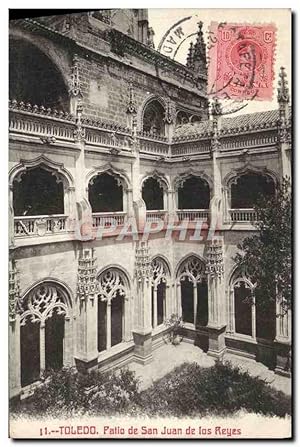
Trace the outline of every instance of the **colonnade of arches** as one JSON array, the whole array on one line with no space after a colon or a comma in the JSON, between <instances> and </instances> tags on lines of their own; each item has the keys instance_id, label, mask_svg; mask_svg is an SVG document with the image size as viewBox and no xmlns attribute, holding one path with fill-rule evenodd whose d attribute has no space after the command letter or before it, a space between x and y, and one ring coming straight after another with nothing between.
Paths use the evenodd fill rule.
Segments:
<instances>
[{"instance_id":1,"label":"colonnade of arches","mask_svg":"<svg viewBox=\"0 0 300 447\"><path fill-rule=\"evenodd\" d=\"M76 305L67 286L54 280L47 279L33 286L24 295L20 302L19 322L20 326L20 352L21 386L24 387L40 379L45 370L58 369L65 365L72 365L75 351L75 335ZM190 254L181 260L173 276L168 261L162 256L158 255L152 259L151 298L151 318L153 331L163 326L164 322L173 313L181 315L185 325L195 329L207 326L209 317L208 312L209 291L207 275L205 269L205 260L194 254ZM127 273L121 268L113 266L102 269L98 276L99 287L97 313L97 347L100 354L127 340L133 328L130 306L130 301L133 294L132 285ZM227 289L227 334L255 340L259 338L273 341L275 337L276 316L275 305L270 304L268 308L260 306L259 291L245 275L241 275L237 270L231 275Z\"/></svg>"},{"instance_id":2,"label":"colonnade of arches","mask_svg":"<svg viewBox=\"0 0 300 447\"><path fill-rule=\"evenodd\" d=\"M67 198L71 185L70 181L62 171L58 172L56 168L43 161L32 165L30 161L26 169L22 168L18 174L13 176L12 184L13 196L13 207L15 216L30 216L67 214L71 202ZM181 174L174 179L174 185L171 186L166 178L155 174L146 176L142 181L141 188L141 194L147 210L161 210L168 211L169 203L168 197L174 188L175 194L175 209L182 210L209 209L211 197L211 186L207 180L194 174ZM93 213L119 212L128 210L128 192L131 184L125 174L121 175L112 169L108 169L96 173L88 180L87 193L91 208ZM228 208L233 209L252 209L259 196L271 197L275 192L275 178L265 174L248 171L231 179L228 185Z\"/></svg>"}]
</instances>

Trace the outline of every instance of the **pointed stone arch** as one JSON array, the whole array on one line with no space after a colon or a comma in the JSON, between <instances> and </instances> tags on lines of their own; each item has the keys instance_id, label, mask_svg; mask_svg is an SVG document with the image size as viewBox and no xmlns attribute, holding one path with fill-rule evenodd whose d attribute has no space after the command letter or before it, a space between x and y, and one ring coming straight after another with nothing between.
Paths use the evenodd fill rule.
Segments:
<instances>
[{"instance_id":1,"label":"pointed stone arch","mask_svg":"<svg viewBox=\"0 0 300 447\"><path fill-rule=\"evenodd\" d=\"M99 283L98 304L98 352L108 350L113 346L129 339L130 335L131 321L131 317L130 309L131 305L130 294L130 280L128 275L121 266L109 265L102 269L96 277Z\"/></svg>"},{"instance_id":2,"label":"pointed stone arch","mask_svg":"<svg viewBox=\"0 0 300 447\"><path fill-rule=\"evenodd\" d=\"M86 178L86 182L87 186L99 175L106 173L110 175L116 179L119 185L121 185L125 191L126 191L131 188L131 183L129 178L125 170L117 168L110 163L105 163L107 164L92 169L87 175Z\"/></svg>"},{"instance_id":3,"label":"pointed stone arch","mask_svg":"<svg viewBox=\"0 0 300 447\"><path fill-rule=\"evenodd\" d=\"M30 286L21 299L19 305L19 314L21 353L20 361L21 375L21 385L25 386L38 380L43 373L45 369L54 368L60 368L65 365L71 365L73 361L73 313L71 293L70 289L63 283L53 278L46 278Z\"/></svg>"},{"instance_id":4,"label":"pointed stone arch","mask_svg":"<svg viewBox=\"0 0 300 447\"><path fill-rule=\"evenodd\" d=\"M145 99L138 113L138 117L137 118L139 126L139 130L142 132L149 132L149 130L145 129L146 119L145 115L150 109L156 107L161 109L156 111L160 112L161 122L156 122L161 126L157 134L157 135L161 136L165 136L165 116L167 108L167 103L163 97L157 95L151 94Z\"/></svg>"},{"instance_id":5,"label":"pointed stone arch","mask_svg":"<svg viewBox=\"0 0 300 447\"><path fill-rule=\"evenodd\" d=\"M225 175L222 182L224 187L230 188L233 183L236 183L239 178L245 174L251 173L258 174L271 178L276 186L279 182L278 175L276 172L270 169L265 166L257 166L251 163L248 163L243 166L239 168L233 169Z\"/></svg>"},{"instance_id":6,"label":"pointed stone arch","mask_svg":"<svg viewBox=\"0 0 300 447\"><path fill-rule=\"evenodd\" d=\"M208 289L206 269L206 261L198 255L191 253L186 256L181 260L176 269L177 304L180 315L186 323L191 323L195 329L197 325L206 326L208 322Z\"/></svg>"},{"instance_id":7,"label":"pointed stone arch","mask_svg":"<svg viewBox=\"0 0 300 447\"><path fill-rule=\"evenodd\" d=\"M27 171L36 167L41 167L50 172L56 178L57 182L61 182L64 184L64 188L75 188L74 179L71 173L65 168L63 164L52 160L43 154L33 159L21 159L19 163L12 168L9 173L9 184L12 189L13 181L20 181L23 174Z\"/></svg>"}]
</instances>

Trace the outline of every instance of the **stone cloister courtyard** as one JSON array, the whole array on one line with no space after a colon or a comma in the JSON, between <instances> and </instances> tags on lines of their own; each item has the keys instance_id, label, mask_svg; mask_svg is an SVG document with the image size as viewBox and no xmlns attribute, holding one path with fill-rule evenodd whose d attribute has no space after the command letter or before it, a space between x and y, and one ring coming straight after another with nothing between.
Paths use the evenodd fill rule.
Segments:
<instances>
[{"instance_id":1,"label":"stone cloister courtyard","mask_svg":"<svg viewBox=\"0 0 300 447\"><path fill-rule=\"evenodd\" d=\"M188 342L183 341L180 345L175 346L170 344L165 344L153 351L153 359L151 363L144 365L136 363L131 363L128 368L135 373L140 382L140 389L146 389L151 386L154 382L160 379L177 367L187 362L191 363L196 362L200 367L207 368L212 367L215 363L215 359L204 352L198 347ZM234 366L238 366L242 372L247 371L253 377L257 377L263 380L273 388L284 393L289 396L291 395L291 378L282 376L277 374L266 366L252 359L227 352L223 357L223 361L228 361Z\"/></svg>"}]
</instances>

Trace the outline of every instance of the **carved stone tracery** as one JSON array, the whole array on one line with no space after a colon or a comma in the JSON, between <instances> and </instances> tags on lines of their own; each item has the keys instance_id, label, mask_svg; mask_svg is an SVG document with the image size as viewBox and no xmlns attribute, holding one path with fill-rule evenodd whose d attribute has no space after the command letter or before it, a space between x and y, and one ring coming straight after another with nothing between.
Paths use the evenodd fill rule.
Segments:
<instances>
[{"instance_id":1,"label":"carved stone tracery","mask_svg":"<svg viewBox=\"0 0 300 447\"><path fill-rule=\"evenodd\" d=\"M191 256L185 260L181 265L178 272L178 277L179 281L183 281L187 279L191 282L195 283L194 284L202 282L203 279L206 279L206 274L205 263L195 256Z\"/></svg>"},{"instance_id":2,"label":"carved stone tracery","mask_svg":"<svg viewBox=\"0 0 300 447\"><path fill-rule=\"evenodd\" d=\"M62 315L65 317L69 317L69 310L66 301L65 295L61 287L57 284L46 281L33 288L24 299L22 303L22 312L20 318L20 325L24 326L29 318L32 323L39 323L43 325L47 319L51 318L55 309L58 315Z\"/></svg>"},{"instance_id":3,"label":"carved stone tracery","mask_svg":"<svg viewBox=\"0 0 300 447\"><path fill-rule=\"evenodd\" d=\"M125 276L121 270L114 268L109 268L101 273L98 279L99 285L99 296L101 301L105 301L109 303L118 295L126 298L127 292L127 282Z\"/></svg>"},{"instance_id":4,"label":"carved stone tracery","mask_svg":"<svg viewBox=\"0 0 300 447\"><path fill-rule=\"evenodd\" d=\"M152 281L153 285L157 285L162 282L165 283L167 282L167 278L169 275L168 269L165 263L160 257L156 257L156 258L152 260L151 264L152 272Z\"/></svg>"}]
</instances>

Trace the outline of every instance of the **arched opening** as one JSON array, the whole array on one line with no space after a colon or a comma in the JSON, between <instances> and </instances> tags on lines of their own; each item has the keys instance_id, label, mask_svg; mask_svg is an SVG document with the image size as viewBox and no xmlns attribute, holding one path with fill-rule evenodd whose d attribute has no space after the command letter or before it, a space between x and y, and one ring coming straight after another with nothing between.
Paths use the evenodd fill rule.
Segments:
<instances>
[{"instance_id":1,"label":"arched opening","mask_svg":"<svg viewBox=\"0 0 300 447\"><path fill-rule=\"evenodd\" d=\"M235 311L234 315L235 321L235 332L239 334L246 335L253 337L256 335L253 332L253 306L255 306L255 302L253 292L249 285L242 281L240 281L235 284L234 289L234 307Z\"/></svg>"},{"instance_id":2,"label":"arched opening","mask_svg":"<svg viewBox=\"0 0 300 447\"><path fill-rule=\"evenodd\" d=\"M210 200L210 190L209 185L206 180L200 178L195 176L190 176L182 183L178 189L178 209L208 209Z\"/></svg>"},{"instance_id":3,"label":"arched opening","mask_svg":"<svg viewBox=\"0 0 300 447\"><path fill-rule=\"evenodd\" d=\"M185 278L181 283L181 295L182 315L183 321L189 323L194 323L194 300L193 283L187 278Z\"/></svg>"},{"instance_id":4,"label":"arched opening","mask_svg":"<svg viewBox=\"0 0 300 447\"><path fill-rule=\"evenodd\" d=\"M151 263L153 275L152 278L152 327L155 328L163 323L167 317L167 282L169 278L169 269L165 261L161 257L156 257Z\"/></svg>"},{"instance_id":5,"label":"arched opening","mask_svg":"<svg viewBox=\"0 0 300 447\"><path fill-rule=\"evenodd\" d=\"M91 203L92 212L96 213L99 212L112 212L123 211L123 189L122 185L118 179L111 175L106 172L99 174L90 181L88 189L89 199L90 205Z\"/></svg>"},{"instance_id":6,"label":"arched opening","mask_svg":"<svg viewBox=\"0 0 300 447\"><path fill-rule=\"evenodd\" d=\"M124 301L122 296L118 292L111 303L111 346L117 345L118 344L122 342L123 336L123 314L124 316L123 307Z\"/></svg>"},{"instance_id":7,"label":"arched opening","mask_svg":"<svg viewBox=\"0 0 300 447\"><path fill-rule=\"evenodd\" d=\"M68 301L67 294L60 285L51 282L45 281L32 289L25 297L23 301L23 312L20 316L21 329L20 334L21 360L21 386L26 386L38 380L45 370L60 368L65 364L68 352L70 356L70 347L66 341L66 322L70 321L69 316Z\"/></svg>"},{"instance_id":8,"label":"arched opening","mask_svg":"<svg viewBox=\"0 0 300 447\"><path fill-rule=\"evenodd\" d=\"M64 316L58 313L59 309L55 308L51 317L46 320L45 331L45 366L46 370L54 369L55 370L59 369L63 367L63 354L64 332L65 320Z\"/></svg>"},{"instance_id":9,"label":"arched opening","mask_svg":"<svg viewBox=\"0 0 300 447\"><path fill-rule=\"evenodd\" d=\"M13 183L13 206L15 216L30 216L43 215L64 214L64 189L62 181L58 181L57 177L42 166L39 166L34 168L28 169L17 179Z\"/></svg>"},{"instance_id":10,"label":"arched opening","mask_svg":"<svg viewBox=\"0 0 300 447\"><path fill-rule=\"evenodd\" d=\"M98 352L109 350L111 347L123 342L125 335L125 301L128 291L128 281L124 273L120 270L116 268L112 268L103 271L100 275L98 279L100 286L100 292L98 296Z\"/></svg>"},{"instance_id":11,"label":"arched opening","mask_svg":"<svg viewBox=\"0 0 300 447\"><path fill-rule=\"evenodd\" d=\"M179 111L176 116L176 125L178 126L186 124L189 122L189 116L186 112L182 111Z\"/></svg>"},{"instance_id":12,"label":"arched opening","mask_svg":"<svg viewBox=\"0 0 300 447\"><path fill-rule=\"evenodd\" d=\"M148 103L144 111L143 120L143 131L155 136L165 136L165 125L164 120L165 112L164 108L158 100L153 100Z\"/></svg>"},{"instance_id":13,"label":"arched opening","mask_svg":"<svg viewBox=\"0 0 300 447\"><path fill-rule=\"evenodd\" d=\"M18 101L28 102L34 105L42 105L47 108L48 107L69 112L69 96L63 79L59 71L53 62L41 51L29 42L14 38L10 39L9 54L9 97Z\"/></svg>"},{"instance_id":14,"label":"arched opening","mask_svg":"<svg viewBox=\"0 0 300 447\"><path fill-rule=\"evenodd\" d=\"M144 181L142 189L142 197L145 202L147 210L164 210L164 191L162 186L156 178L150 177Z\"/></svg>"},{"instance_id":15,"label":"arched opening","mask_svg":"<svg viewBox=\"0 0 300 447\"><path fill-rule=\"evenodd\" d=\"M20 334L21 354L21 386L23 387L28 385L40 379L40 322L38 321L33 322L28 320L26 324L21 326Z\"/></svg>"},{"instance_id":16,"label":"arched opening","mask_svg":"<svg viewBox=\"0 0 300 447\"><path fill-rule=\"evenodd\" d=\"M240 176L236 181L231 184L231 208L234 209L253 208L260 196L269 197L275 194L275 185L273 180L270 176L266 175L262 175L257 173L253 173L249 172Z\"/></svg>"},{"instance_id":17,"label":"arched opening","mask_svg":"<svg viewBox=\"0 0 300 447\"><path fill-rule=\"evenodd\" d=\"M180 290L182 317L184 322L194 324L195 326L206 326L208 322L208 297L207 276L205 272L205 264L195 256L191 256L182 263L178 271L178 277Z\"/></svg>"}]
</instances>

